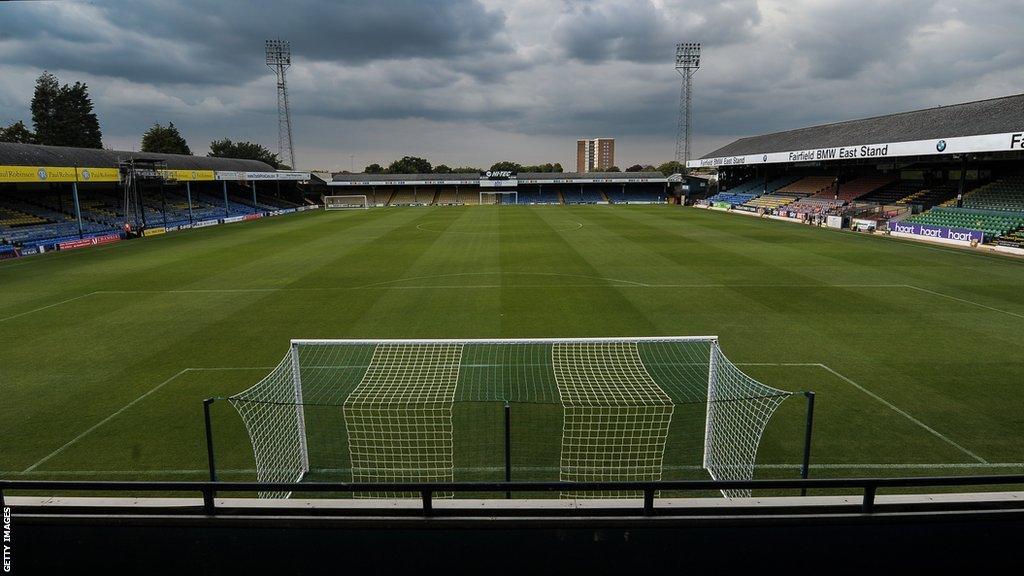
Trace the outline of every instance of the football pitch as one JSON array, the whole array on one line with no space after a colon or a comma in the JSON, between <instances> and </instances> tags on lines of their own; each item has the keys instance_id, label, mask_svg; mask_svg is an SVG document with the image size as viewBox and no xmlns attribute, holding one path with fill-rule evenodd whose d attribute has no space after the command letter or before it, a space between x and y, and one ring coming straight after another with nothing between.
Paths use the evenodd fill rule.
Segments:
<instances>
[{"instance_id":1,"label":"football pitch","mask_svg":"<svg viewBox=\"0 0 1024 576\"><path fill-rule=\"evenodd\" d=\"M233 395L256 383L280 361L292 339L624 337L718 335L722 352L746 373L769 386L793 392L811 390L817 394L811 477L1018 473L1024 471L1024 394L1020 389L1024 367L1024 260L681 207L659 206L524 206L387 208L297 215L188 231L107 246L0 263L0 478L198 480L207 478L202 399ZM802 454L805 403L797 396L783 402L766 429L758 454L756 478L796 478ZM222 480L255 480L253 452L240 416L227 402L217 402L213 412L218 467ZM522 471L557 458L557 449L537 441L535 462L528 461L530 446L517 446ZM483 447L479 461L499 466L502 458ZM487 415L489 431L499 429L501 413Z\"/></svg>"}]
</instances>

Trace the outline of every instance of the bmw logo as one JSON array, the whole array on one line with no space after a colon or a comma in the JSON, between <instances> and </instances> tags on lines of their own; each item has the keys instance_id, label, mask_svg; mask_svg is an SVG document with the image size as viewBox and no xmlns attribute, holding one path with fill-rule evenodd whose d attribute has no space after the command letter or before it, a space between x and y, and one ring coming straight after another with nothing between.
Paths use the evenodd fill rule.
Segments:
<instances>
[{"instance_id":1,"label":"bmw logo","mask_svg":"<svg viewBox=\"0 0 1024 576\"><path fill-rule=\"evenodd\" d=\"M936 147L937 151L942 152L946 149L946 144L945 140L941 140L937 142Z\"/></svg>"},{"instance_id":2,"label":"bmw logo","mask_svg":"<svg viewBox=\"0 0 1024 576\"><path fill-rule=\"evenodd\" d=\"M87 169L83 169L81 173L82 179L85 180L89 180L90 176L90 174L88 170Z\"/></svg>"},{"instance_id":3,"label":"bmw logo","mask_svg":"<svg viewBox=\"0 0 1024 576\"><path fill-rule=\"evenodd\" d=\"M45 169L46 168L40 168L37 173L38 176L40 180L46 180L47 178L47 173Z\"/></svg>"}]
</instances>

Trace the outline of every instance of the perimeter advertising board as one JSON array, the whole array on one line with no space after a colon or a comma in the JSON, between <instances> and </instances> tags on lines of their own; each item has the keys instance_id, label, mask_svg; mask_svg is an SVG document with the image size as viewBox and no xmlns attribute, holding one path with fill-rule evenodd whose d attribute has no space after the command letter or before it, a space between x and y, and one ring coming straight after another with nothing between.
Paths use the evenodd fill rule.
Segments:
<instances>
[{"instance_id":1,"label":"perimeter advertising board","mask_svg":"<svg viewBox=\"0 0 1024 576\"><path fill-rule=\"evenodd\" d=\"M68 241L59 243L56 247L60 250L69 250L114 243L121 240L120 234L108 234L94 237Z\"/></svg>"},{"instance_id":2,"label":"perimeter advertising board","mask_svg":"<svg viewBox=\"0 0 1024 576\"><path fill-rule=\"evenodd\" d=\"M939 226L890 220L888 225L891 234L899 236L909 236L942 241L948 243L956 243L966 245L980 244L984 238L984 233L977 230L958 228L950 228Z\"/></svg>"}]
</instances>

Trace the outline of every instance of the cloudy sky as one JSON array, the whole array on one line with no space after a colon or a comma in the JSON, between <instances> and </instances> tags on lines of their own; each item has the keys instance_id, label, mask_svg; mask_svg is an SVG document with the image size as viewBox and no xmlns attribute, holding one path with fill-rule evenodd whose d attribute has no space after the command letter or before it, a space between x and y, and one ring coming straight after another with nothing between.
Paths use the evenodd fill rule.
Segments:
<instances>
[{"instance_id":1,"label":"cloudy sky","mask_svg":"<svg viewBox=\"0 0 1024 576\"><path fill-rule=\"evenodd\" d=\"M1024 11L1021 0L940 1L936 0L726 0L405 0L333 1L329 0L103 1L89 2L2 2L0 11L0 124L30 119L28 107L35 78L46 68L65 82L88 82L108 147L133 150L151 123L172 121L181 128L194 153L206 153L211 139L225 137L259 142L277 151L275 78L264 62L264 39L280 36L291 41L294 63L289 78L298 166L307 169L347 169L411 154L449 165L488 165L498 160L574 163L576 137L616 137L618 164L659 163L673 157L679 82L672 63L675 42L700 41L704 45L703 67L694 78L695 152L699 156L738 137L832 121L1024 92Z\"/></svg>"}]
</instances>

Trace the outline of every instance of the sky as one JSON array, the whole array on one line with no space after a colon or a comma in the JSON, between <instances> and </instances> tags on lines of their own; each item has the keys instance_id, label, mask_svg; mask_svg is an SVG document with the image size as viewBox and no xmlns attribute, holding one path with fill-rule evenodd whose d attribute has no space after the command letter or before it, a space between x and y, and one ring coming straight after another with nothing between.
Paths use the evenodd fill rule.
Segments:
<instances>
[{"instance_id":1,"label":"sky","mask_svg":"<svg viewBox=\"0 0 1024 576\"><path fill-rule=\"evenodd\" d=\"M673 63L676 42L702 42L702 66L693 79L693 157L698 157L740 137L812 125L1024 92L1024 0L945 1L941 0L726 0L456 0L290 1L220 0L215 2L129 0L84 2L0 2L0 125L30 120L29 104L35 79L47 69L64 82L87 82L108 148L137 150L142 133L155 122L175 122L196 154L205 154L212 139L254 140L277 152L276 78L265 64L264 40L278 37L291 41L294 65L287 71L298 168L317 170L356 169L410 155L425 157L435 164L486 166L504 159L526 164L560 162L567 170L574 166L576 138L615 137L617 165L657 164L674 158L680 82Z\"/></svg>"}]
</instances>

